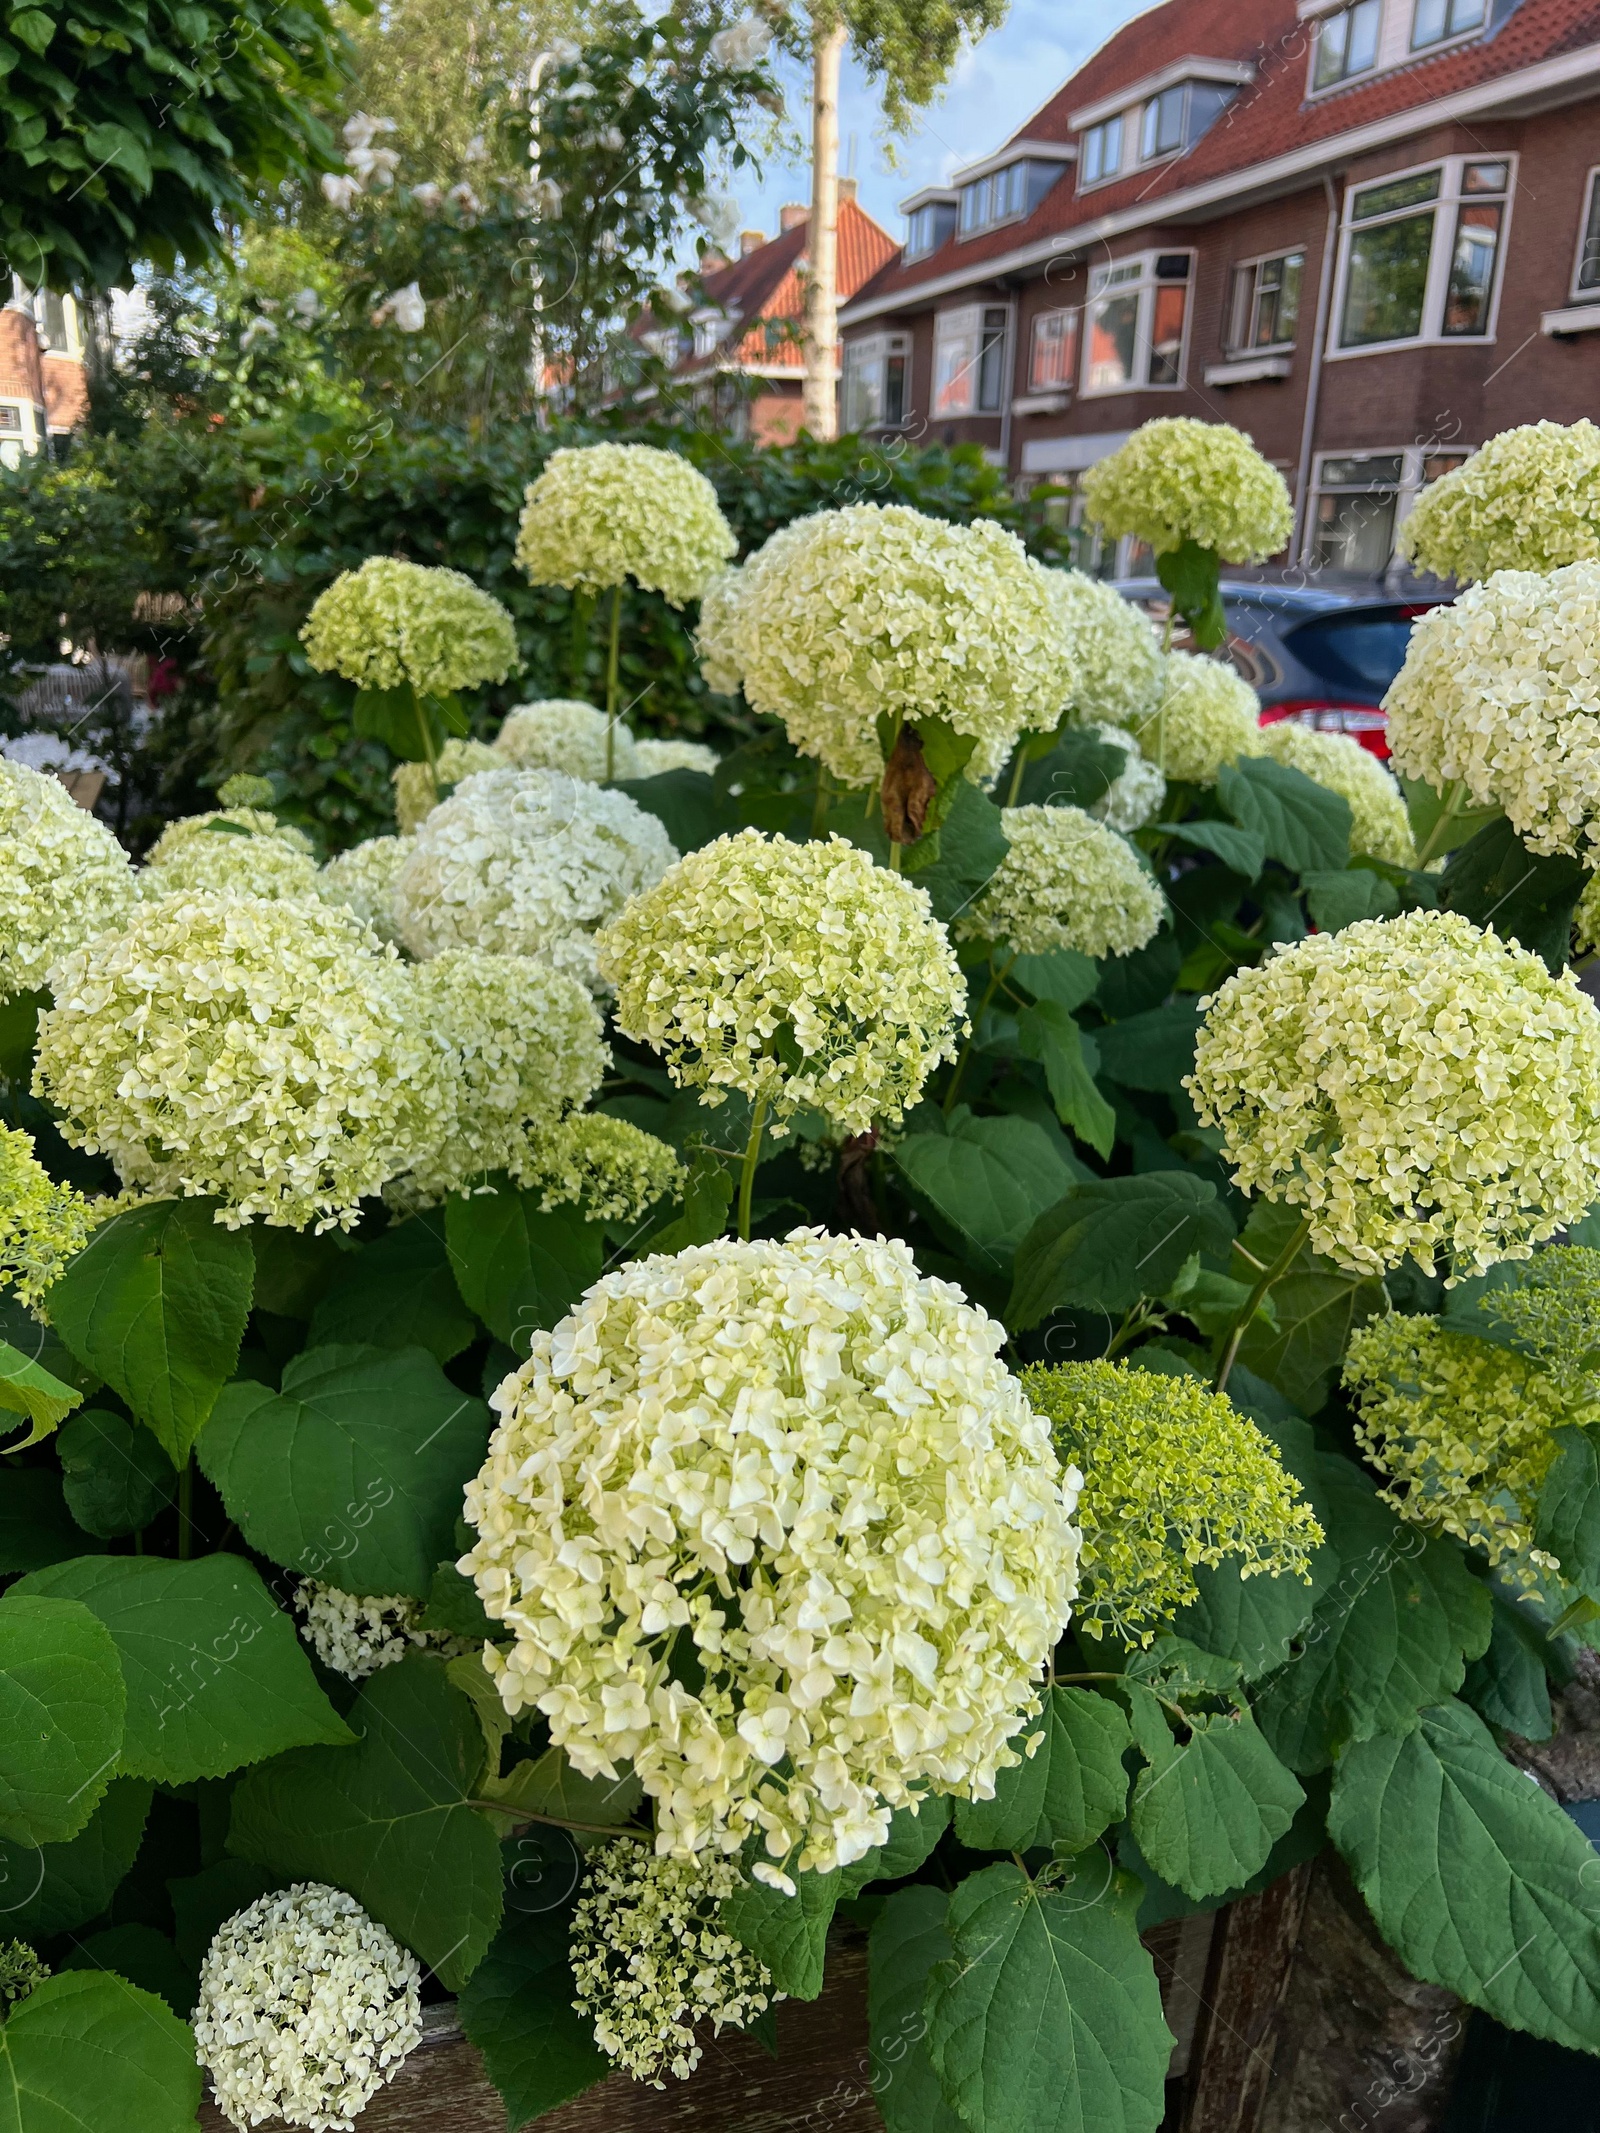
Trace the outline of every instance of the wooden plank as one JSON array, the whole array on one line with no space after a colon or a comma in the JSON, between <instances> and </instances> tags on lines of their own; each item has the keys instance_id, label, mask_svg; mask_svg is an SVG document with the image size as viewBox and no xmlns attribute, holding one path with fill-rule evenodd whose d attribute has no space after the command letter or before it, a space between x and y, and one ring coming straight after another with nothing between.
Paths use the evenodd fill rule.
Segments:
<instances>
[{"instance_id":1,"label":"wooden plank","mask_svg":"<svg viewBox=\"0 0 1600 2133\"><path fill-rule=\"evenodd\" d=\"M1311 1867L1302 1865L1258 1894L1236 1900L1219 1918L1211 1942L1203 1985L1197 1986L1193 1967L1186 1973L1175 1965L1171 1991L1173 2011L1190 2022L1191 2045L1177 2121L1184 2133L1257 2133L1266 2096L1274 2077L1276 2032L1294 1961L1311 1880Z\"/></svg>"}]
</instances>

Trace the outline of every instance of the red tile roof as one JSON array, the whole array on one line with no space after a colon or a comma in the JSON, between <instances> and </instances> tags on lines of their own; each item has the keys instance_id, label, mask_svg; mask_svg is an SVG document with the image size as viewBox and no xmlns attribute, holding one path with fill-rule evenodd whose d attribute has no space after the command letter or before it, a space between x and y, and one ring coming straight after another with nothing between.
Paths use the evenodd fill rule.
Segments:
<instances>
[{"instance_id":1,"label":"red tile roof","mask_svg":"<svg viewBox=\"0 0 1600 2133\"><path fill-rule=\"evenodd\" d=\"M875 307L882 299L975 267L1030 244L1089 228L1106 216L1118 216L1409 111L1600 42L1600 0L1523 0L1486 36L1313 99L1307 99L1310 26L1297 21L1294 0L1168 0L1123 27L1010 138L1072 139L1069 115L1139 83L1176 60L1189 57L1253 62L1256 77L1187 153L1079 194L1069 168L1028 218L963 241L952 239L910 266L893 262L867 290Z\"/></svg>"}]
</instances>

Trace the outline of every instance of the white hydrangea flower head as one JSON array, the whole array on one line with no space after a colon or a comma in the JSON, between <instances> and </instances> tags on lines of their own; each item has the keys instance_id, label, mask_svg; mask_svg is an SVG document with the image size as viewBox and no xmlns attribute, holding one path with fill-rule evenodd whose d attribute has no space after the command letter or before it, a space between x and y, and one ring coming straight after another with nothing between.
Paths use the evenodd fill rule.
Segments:
<instances>
[{"instance_id":1,"label":"white hydrangea flower head","mask_svg":"<svg viewBox=\"0 0 1600 2133\"><path fill-rule=\"evenodd\" d=\"M29 1309L36 1305L87 1241L104 1215L105 1203L87 1200L69 1185L53 1180L36 1158L34 1140L25 1132L0 1124L0 1291L11 1290Z\"/></svg>"},{"instance_id":2,"label":"white hydrangea flower head","mask_svg":"<svg viewBox=\"0 0 1600 2133\"><path fill-rule=\"evenodd\" d=\"M424 822L396 880L395 907L399 935L412 954L424 960L452 947L474 947L492 953L539 956L599 991L594 937L629 901L659 881L677 855L661 823L624 794L555 772L503 769L470 777Z\"/></svg>"},{"instance_id":3,"label":"white hydrangea flower head","mask_svg":"<svg viewBox=\"0 0 1600 2133\"><path fill-rule=\"evenodd\" d=\"M710 482L680 454L645 445L605 444L556 450L527 491L514 555L530 581L596 592L632 581L678 607L699 598L712 577L734 555L737 543Z\"/></svg>"},{"instance_id":4,"label":"white hydrangea flower head","mask_svg":"<svg viewBox=\"0 0 1600 2133\"><path fill-rule=\"evenodd\" d=\"M709 2019L718 2035L724 2027L743 2028L782 1995L772 1992L770 1973L722 1924L719 1905L742 1886L736 1866L715 1855L691 1859L655 1856L642 1842L622 1841L599 1847L584 1874L568 1932L577 2012L593 2025L595 2044L633 2078L662 2090L664 2074L686 2079L701 2061L695 2026Z\"/></svg>"},{"instance_id":5,"label":"white hydrangea flower head","mask_svg":"<svg viewBox=\"0 0 1600 2133\"><path fill-rule=\"evenodd\" d=\"M214 834L272 839L301 854L312 856L315 849L309 836L297 826L283 822L268 809L251 805L233 805L170 821L147 855L147 865L161 865L173 860L195 843L209 844ZM255 782L238 779L228 783Z\"/></svg>"},{"instance_id":6,"label":"white hydrangea flower head","mask_svg":"<svg viewBox=\"0 0 1600 2133\"><path fill-rule=\"evenodd\" d=\"M503 605L462 573L376 555L335 580L317 599L300 634L313 668L335 672L366 689L390 689L407 682L419 695L441 696L503 679L519 665L514 623Z\"/></svg>"},{"instance_id":7,"label":"white hydrangea flower head","mask_svg":"<svg viewBox=\"0 0 1600 2133\"><path fill-rule=\"evenodd\" d=\"M1455 1279L1506 1259L1522 1258L1600 1199L1600 1014L1569 971L1552 978L1539 958L1452 913L1418 911L1390 920L1367 920L1278 949L1260 966L1239 971L1205 1002L1189 1089L1203 1124L1219 1126L1237 1185L1304 1210L1315 1249L1352 1272L1380 1275L1410 1255L1426 1267L1445 1253Z\"/></svg>"},{"instance_id":8,"label":"white hydrangea flower head","mask_svg":"<svg viewBox=\"0 0 1600 2133\"><path fill-rule=\"evenodd\" d=\"M434 768L421 761L400 761L391 773L397 824L402 837L410 837L438 804L468 776L504 767L504 758L490 745L477 740L452 737L442 743Z\"/></svg>"},{"instance_id":9,"label":"white hydrangea flower head","mask_svg":"<svg viewBox=\"0 0 1600 2133\"><path fill-rule=\"evenodd\" d=\"M1248 435L1229 425L1173 416L1144 423L1120 448L1093 465L1082 478L1086 516L1113 537L1131 534L1145 541L1158 557L1190 541L1231 563L1260 562L1284 549L1294 524L1291 497L1282 475L1258 452Z\"/></svg>"},{"instance_id":10,"label":"white hydrangea flower head","mask_svg":"<svg viewBox=\"0 0 1600 2133\"><path fill-rule=\"evenodd\" d=\"M127 857L112 833L73 800L60 780L0 756L0 920L0 999L45 989L51 965L97 935L121 924L136 899L135 876Z\"/></svg>"},{"instance_id":11,"label":"white hydrangea flower head","mask_svg":"<svg viewBox=\"0 0 1600 2133\"><path fill-rule=\"evenodd\" d=\"M427 1141L399 1189L407 1205L433 1205L453 1192L472 1190L490 1172L503 1170L522 1180L531 1165L530 1139L553 1127L566 1109L585 1104L596 1091L610 1062L601 1017L586 987L575 977L533 957L448 949L420 966L413 979L417 1025L437 1049L440 1096Z\"/></svg>"},{"instance_id":12,"label":"white hydrangea flower head","mask_svg":"<svg viewBox=\"0 0 1600 2133\"><path fill-rule=\"evenodd\" d=\"M393 912L393 891L398 872L412 845L410 836L381 836L372 838L333 856L323 865L318 878L318 893L329 903L348 909L383 942L398 944Z\"/></svg>"},{"instance_id":13,"label":"white hydrangea flower head","mask_svg":"<svg viewBox=\"0 0 1600 2133\"><path fill-rule=\"evenodd\" d=\"M1385 698L1392 760L1398 773L1445 791L1460 779L1477 805L1498 805L1531 851L1575 853L1590 863L1600 858L1600 675L1594 648L1600 639L1600 562L1578 562L1545 574L1506 569L1414 622L1404 665Z\"/></svg>"},{"instance_id":14,"label":"white hydrangea flower head","mask_svg":"<svg viewBox=\"0 0 1600 2133\"><path fill-rule=\"evenodd\" d=\"M394 2077L421 2038L420 1971L416 1958L346 1892L321 1883L303 1882L261 1898L223 1922L201 1964L199 1998L193 2018L197 2057L209 2075L216 2106L241 2133L270 2119L317 2133L350 2133L359 2112Z\"/></svg>"},{"instance_id":15,"label":"white hydrangea flower head","mask_svg":"<svg viewBox=\"0 0 1600 2133\"><path fill-rule=\"evenodd\" d=\"M633 775L639 778L651 777L679 770L686 770L713 776L722 760L717 752L706 744L682 738L640 737L634 747L635 768Z\"/></svg>"},{"instance_id":16,"label":"white hydrangea flower head","mask_svg":"<svg viewBox=\"0 0 1600 2133\"><path fill-rule=\"evenodd\" d=\"M416 1025L410 973L391 949L380 949L354 916L314 899L288 901L195 893L142 905L122 932L75 952L57 970L56 1008L41 1019L34 1089L62 1112L61 1129L73 1145L111 1156L125 1185L157 1194L219 1196L229 1227L256 1218L287 1228L353 1226L360 1202L412 1161L440 1100L435 1057Z\"/></svg>"},{"instance_id":17,"label":"white hydrangea flower head","mask_svg":"<svg viewBox=\"0 0 1600 2133\"><path fill-rule=\"evenodd\" d=\"M1574 918L1574 942L1579 953L1593 953L1600 950L1600 874L1591 873L1579 901Z\"/></svg>"},{"instance_id":18,"label":"white hydrangea flower head","mask_svg":"<svg viewBox=\"0 0 1600 2133\"><path fill-rule=\"evenodd\" d=\"M1404 795L1396 779L1378 758L1349 735L1322 731L1288 717L1261 728L1261 751L1282 765L1296 770L1346 800L1352 812L1351 853L1410 868L1417 866L1417 853Z\"/></svg>"},{"instance_id":19,"label":"white hydrangea flower head","mask_svg":"<svg viewBox=\"0 0 1600 2133\"><path fill-rule=\"evenodd\" d=\"M681 1158L670 1145L627 1121L598 1113L584 1113L564 1119L536 1136L518 1182L542 1191L541 1208L546 1211L563 1204L579 1204L593 1221L637 1222L651 1206L681 1185L685 1172Z\"/></svg>"},{"instance_id":20,"label":"white hydrangea flower head","mask_svg":"<svg viewBox=\"0 0 1600 2133\"><path fill-rule=\"evenodd\" d=\"M814 1108L852 1134L867 1131L877 1119L899 1120L940 1061L953 1057L967 990L944 928L934 917L926 892L837 836L796 845L748 827L692 852L626 908L599 940L600 969L617 990L616 1019L620 1031L661 1051L673 1078L716 1106L730 1089L771 1106L779 1127L798 1108Z\"/></svg>"},{"instance_id":21,"label":"white hydrangea flower head","mask_svg":"<svg viewBox=\"0 0 1600 2133\"><path fill-rule=\"evenodd\" d=\"M1168 908L1162 891L1127 840L1079 808L1037 805L1003 809L1001 821L1009 849L982 897L956 928L960 936L1003 942L1018 954L1045 954L1062 947L1095 959L1129 954L1146 945L1159 930Z\"/></svg>"},{"instance_id":22,"label":"white hydrangea flower head","mask_svg":"<svg viewBox=\"0 0 1600 2133\"><path fill-rule=\"evenodd\" d=\"M736 606L745 588L745 571L736 565L722 570L709 582L702 596L695 638L702 677L714 693L732 696L739 691L743 677L734 653L732 633ZM762 553L769 552L773 543L770 539Z\"/></svg>"},{"instance_id":23,"label":"white hydrangea flower head","mask_svg":"<svg viewBox=\"0 0 1600 2133\"><path fill-rule=\"evenodd\" d=\"M325 1667L355 1683L400 1660L413 1648L433 1649L448 1657L479 1649L478 1645L418 1626L424 1605L408 1596L359 1596L310 1578L302 1578L293 1599L301 1637Z\"/></svg>"},{"instance_id":24,"label":"white hydrangea flower head","mask_svg":"<svg viewBox=\"0 0 1600 2133\"><path fill-rule=\"evenodd\" d=\"M554 770L599 784L607 780L607 713L584 701L550 698L514 707L508 714L493 745L501 767L508 762L516 768ZM614 779L623 780L641 775L636 765L636 743L630 729L619 719L612 737Z\"/></svg>"},{"instance_id":25,"label":"white hydrangea flower head","mask_svg":"<svg viewBox=\"0 0 1600 2133\"><path fill-rule=\"evenodd\" d=\"M797 751L820 760L847 787L877 783L884 770L878 720L940 718L978 743L967 772L975 782L995 778L1023 730L1053 731L1078 686L1067 603L1015 536L990 520L957 526L898 505L858 504L809 516L781 530L744 565L715 658L738 668L751 707L782 722Z\"/></svg>"},{"instance_id":26,"label":"white hydrangea flower head","mask_svg":"<svg viewBox=\"0 0 1600 2133\"><path fill-rule=\"evenodd\" d=\"M1049 569L1045 577L1062 610L1068 635L1072 692L1062 722L1087 725L1103 721L1118 727L1137 726L1154 711L1162 692L1163 656L1157 632L1145 612L1109 585L1080 571Z\"/></svg>"},{"instance_id":27,"label":"white hydrangea flower head","mask_svg":"<svg viewBox=\"0 0 1600 2133\"><path fill-rule=\"evenodd\" d=\"M1585 418L1569 426L1546 420L1514 427L1490 439L1461 465L1425 487L1399 532L1398 547L1420 569L1465 583L1484 580L1500 570L1549 572L1575 562L1600 560L1600 428Z\"/></svg>"},{"instance_id":28,"label":"white hydrangea flower head","mask_svg":"<svg viewBox=\"0 0 1600 2133\"><path fill-rule=\"evenodd\" d=\"M515 1642L484 1654L508 1712L536 1709L580 1772L611 1775L628 1761L655 1803L658 1852L732 1852L759 1830L774 1877L850 1863L884 1840L892 1812L933 1791L987 1798L1037 1700L1036 1679L1069 1618L1077 1555L1075 1475L1063 1478L1049 1435L1000 1357L1006 1332L950 1284L921 1276L905 1243L796 1230L784 1241L727 1241L633 1262L603 1277L493 1396L500 1419L483 1470L465 1489L465 1515L479 1537L459 1566ZM698 1691L667 1675L664 1656L675 1639L704 1672Z\"/></svg>"},{"instance_id":29,"label":"white hydrangea flower head","mask_svg":"<svg viewBox=\"0 0 1600 2133\"><path fill-rule=\"evenodd\" d=\"M1157 709L1135 729L1142 752L1171 782L1214 785L1222 768L1264 751L1257 694L1230 664L1201 655L1174 651L1165 662L1165 684Z\"/></svg>"},{"instance_id":30,"label":"white hydrangea flower head","mask_svg":"<svg viewBox=\"0 0 1600 2133\"><path fill-rule=\"evenodd\" d=\"M1159 817L1166 797L1167 783L1161 770L1142 755L1136 736L1113 724L1097 723L1086 729L1104 744L1118 748L1124 755L1124 765L1108 789L1088 812L1112 829L1129 834Z\"/></svg>"},{"instance_id":31,"label":"white hydrangea flower head","mask_svg":"<svg viewBox=\"0 0 1600 2133\"><path fill-rule=\"evenodd\" d=\"M167 825L135 879L138 893L145 900L182 892L225 892L267 897L303 897L316 894L318 871L310 840L296 827L280 823L272 813L248 807L235 807L182 818Z\"/></svg>"}]
</instances>

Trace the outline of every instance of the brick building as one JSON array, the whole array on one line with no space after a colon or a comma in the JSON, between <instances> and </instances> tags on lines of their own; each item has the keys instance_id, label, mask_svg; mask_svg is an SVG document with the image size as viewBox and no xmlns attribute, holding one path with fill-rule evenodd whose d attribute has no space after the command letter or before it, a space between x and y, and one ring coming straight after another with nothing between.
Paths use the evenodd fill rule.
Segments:
<instances>
[{"instance_id":1,"label":"brick building","mask_svg":"<svg viewBox=\"0 0 1600 2133\"><path fill-rule=\"evenodd\" d=\"M1045 484L1070 496L1081 473L1148 418L1178 413L1238 424L1283 471L1297 500L1293 558L1329 568L1381 571L1418 489L1490 435L1519 421L1600 417L1600 0L1166 0L1124 27L990 158L909 199L903 249L843 310L845 426L870 432L979 443L1029 492Z\"/></svg>"},{"instance_id":2,"label":"brick building","mask_svg":"<svg viewBox=\"0 0 1600 2133\"><path fill-rule=\"evenodd\" d=\"M81 423L87 412L82 315L74 298L47 292L34 294L13 277L11 298L0 310L0 461L15 467L23 455L50 448L50 439L65 436Z\"/></svg>"}]
</instances>

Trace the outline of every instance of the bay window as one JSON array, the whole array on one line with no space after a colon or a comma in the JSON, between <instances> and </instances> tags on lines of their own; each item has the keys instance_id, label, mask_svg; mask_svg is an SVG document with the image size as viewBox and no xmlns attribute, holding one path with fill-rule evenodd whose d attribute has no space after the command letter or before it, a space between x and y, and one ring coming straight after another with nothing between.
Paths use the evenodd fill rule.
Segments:
<instances>
[{"instance_id":1,"label":"bay window","mask_svg":"<svg viewBox=\"0 0 1600 2133\"><path fill-rule=\"evenodd\" d=\"M1504 160L1451 158L1440 165L1350 190L1346 212L1335 352L1351 352L1412 341L1486 337L1490 334L1511 181L1510 164Z\"/></svg>"},{"instance_id":2,"label":"bay window","mask_svg":"<svg viewBox=\"0 0 1600 2133\"><path fill-rule=\"evenodd\" d=\"M1084 391L1092 396L1153 387L1174 387L1182 383L1192 253L1146 253L1096 268L1091 273Z\"/></svg>"}]
</instances>

